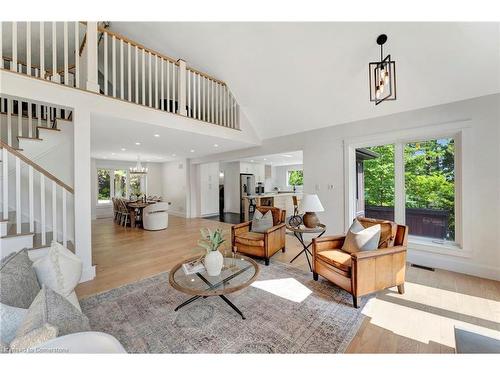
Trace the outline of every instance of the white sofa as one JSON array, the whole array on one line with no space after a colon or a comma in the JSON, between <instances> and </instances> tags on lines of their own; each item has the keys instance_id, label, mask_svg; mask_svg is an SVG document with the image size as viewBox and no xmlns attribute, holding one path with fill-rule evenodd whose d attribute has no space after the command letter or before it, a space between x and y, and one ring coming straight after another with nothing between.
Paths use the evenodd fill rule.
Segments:
<instances>
[{"instance_id":1,"label":"white sofa","mask_svg":"<svg viewBox=\"0 0 500 375\"><path fill-rule=\"evenodd\" d=\"M148 206L143 209L143 226L145 230L162 230L168 228L168 214L167 212L168 208L168 204L164 202L157 202L159 203L152 204Z\"/></svg>"}]
</instances>

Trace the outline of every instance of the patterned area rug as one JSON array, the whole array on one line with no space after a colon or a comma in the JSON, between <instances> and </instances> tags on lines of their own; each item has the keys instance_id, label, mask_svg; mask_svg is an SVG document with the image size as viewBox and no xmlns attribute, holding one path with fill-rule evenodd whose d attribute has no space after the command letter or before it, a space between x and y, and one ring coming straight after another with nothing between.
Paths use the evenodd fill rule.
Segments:
<instances>
[{"instance_id":1,"label":"patterned area rug","mask_svg":"<svg viewBox=\"0 0 500 375\"><path fill-rule=\"evenodd\" d=\"M80 301L83 312L88 316L93 330L106 332L117 338L128 352L135 353L340 353L344 352L363 321L362 309L354 309L349 294L325 280L313 281L311 274L275 260L269 267L262 265L257 284L227 296L247 316L245 321L219 297L200 299L174 312L174 308L190 297L172 288L168 282L168 273L164 273L84 299ZM363 298L362 305L367 302Z\"/></svg>"}]
</instances>

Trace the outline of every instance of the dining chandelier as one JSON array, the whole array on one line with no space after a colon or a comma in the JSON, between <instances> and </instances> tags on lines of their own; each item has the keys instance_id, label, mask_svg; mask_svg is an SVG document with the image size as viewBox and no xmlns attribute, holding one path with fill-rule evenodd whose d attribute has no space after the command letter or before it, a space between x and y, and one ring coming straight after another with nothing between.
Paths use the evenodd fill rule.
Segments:
<instances>
[{"instance_id":1,"label":"dining chandelier","mask_svg":"<svg viewBox=\"0 0 500 375\"><path fill-rule=\"evenodd\" d=\"M129 169L129 173L132 174L147 174L148 170L148 168L142 166L140 159L140 156L137 157L137 162L135 167L130 167Z\"/></svg>"},{"instance_id":2,"label":"dining chandelier","mask_svg":"<svg viewBox=\"0 0 500 375\"><path fill-rule=\"evenodd\" d=\"M377 37L376 43L380 46L380 61L369 63L370 100L377 105L386 100L396 100L396 74L395 61L391 60L391 55L389 54L384 57L383 52L383 46L387 40L387 34L382 34Z\"/></svg>"}]
</instances>

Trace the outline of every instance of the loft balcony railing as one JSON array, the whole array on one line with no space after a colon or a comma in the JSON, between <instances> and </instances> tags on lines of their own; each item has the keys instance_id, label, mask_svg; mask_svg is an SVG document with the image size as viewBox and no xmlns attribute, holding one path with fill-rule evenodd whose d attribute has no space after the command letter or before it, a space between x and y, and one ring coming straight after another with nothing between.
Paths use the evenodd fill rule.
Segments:
<instances>
[{"instance_id":1,"label":"loft balcony railing","mask_svg":"<svg viewBox=\"0 0 500 375\"><path fill-rule=\"evenodd\" d=\"M122 100L232 129L240 129L239 106L234 96L224 82L188 66L184 60L171 58L153 50L99 25L95 22L3 22L0 26L0 69L5 69L68 86L95 92Z\"/></svg>"}]
</instances>

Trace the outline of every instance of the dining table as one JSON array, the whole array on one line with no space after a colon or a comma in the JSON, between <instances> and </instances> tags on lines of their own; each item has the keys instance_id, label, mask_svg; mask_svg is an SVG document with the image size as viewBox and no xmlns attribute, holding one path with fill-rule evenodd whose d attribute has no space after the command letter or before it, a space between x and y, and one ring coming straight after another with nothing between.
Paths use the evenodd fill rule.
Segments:
<instances>
[{"instance_id":1,"label":"dining table","mask_svg":"<svg viewBox=\"0 0 500 375\"><path fill-rule=\"evenodd\" d=\"M135 228L137 215L136 210L140 211L139 212L139 216L142 217L142 212L144 208L152 204L157 203L157 201L153 201L149 200L145 202L141 200L137 201L130 201L126 204L128 209L129 209L130 219L131 228Z\"/></svg>"}]
</instances>

